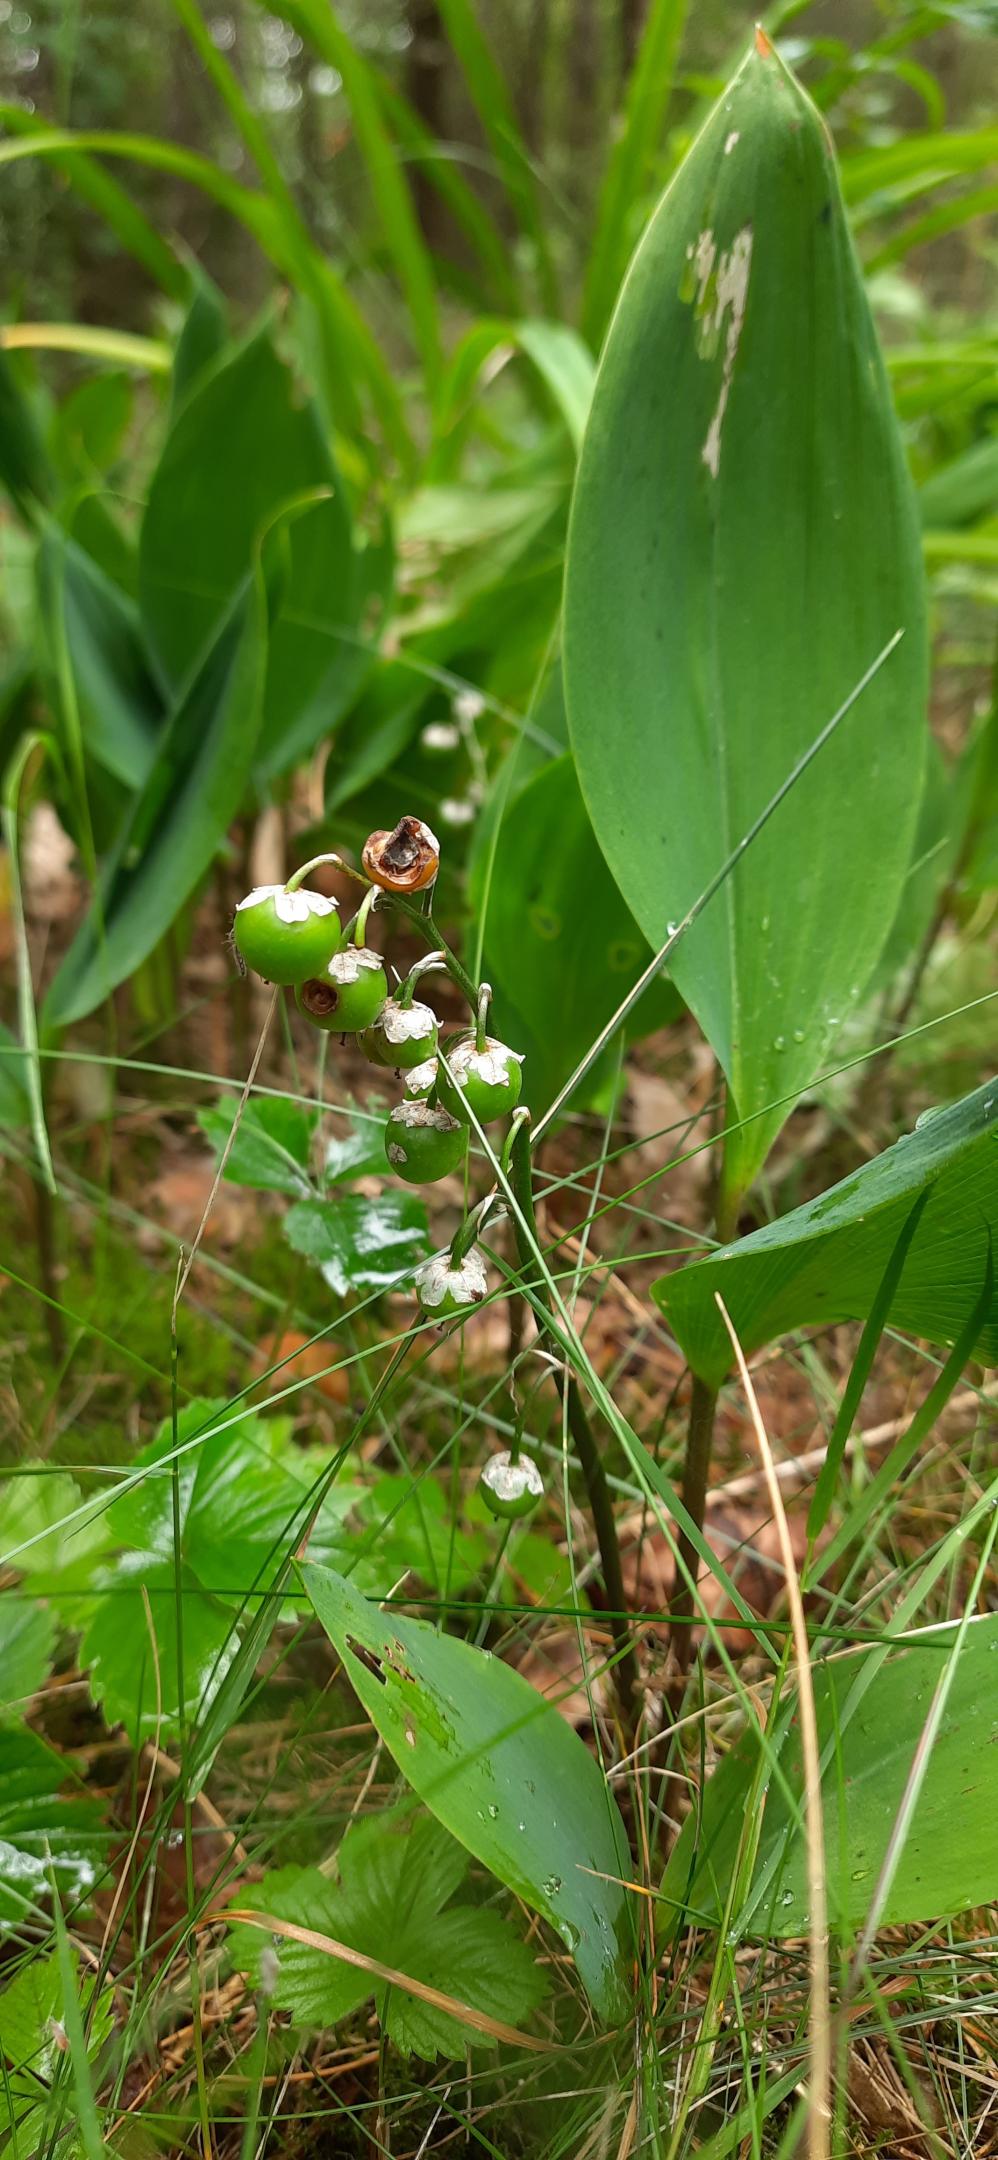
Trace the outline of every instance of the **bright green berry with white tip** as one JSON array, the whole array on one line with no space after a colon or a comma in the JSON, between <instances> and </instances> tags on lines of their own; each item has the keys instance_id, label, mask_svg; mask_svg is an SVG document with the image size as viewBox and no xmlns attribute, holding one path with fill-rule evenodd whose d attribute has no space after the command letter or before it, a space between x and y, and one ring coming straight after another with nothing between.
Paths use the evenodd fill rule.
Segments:
<instances>
[{"instance_id":1,"label":"bright green berry with white tip","mask_svg":"<svg viewBox=\"0 0 998 2160\"><path fill-rule=\"evenodd\" d=\"M369 948L349 945L334 955L323 974L305 981L297 988L298 1007L315 1026L328 1033L359 1033L372 1025L386 1000L388 987L384 967L379 955Z\"/></svg>"},{"instance_id":2,"label":"bright green berry with white tip","mask_svg":"<svg viewBox=\"0 0 998 2160\"><path fill-rule=\"evenodd\" d=\"M324 971L339 946L342 933L335 900L303 888L290 891L278 884L254 888L237 906L233 926L233 941L245 965L271 983L293 987Z\"/></svg>"},{"instance_id":3,"label":"bright green berry with white tip","mask_svg":"<svg viewBox=\"0 0 998 2160\"><path fill-rule=\"evenodd\" d=\"M504 1116L515 1107L520 1095L522 1056L492 1037L486 1037L483 1048L479 1048L475 1036L468 1036L447 1051L447 1063L451 1078L480 1123L485 1124Z\"/></svg>"},{"instance_id":4,"label":"bright green berry with white tip","mask_svg":"<svg viewBox=\"0 0 998 2160\"><path fill-rule=\"evenodd\" d=\"M386 1157L391 1168L406 1182L416 1184L435 1182L462 1167L468 1144L467 1128L445 1110L418 1100L405 1100L394 1108L387 1123L385 1137Z\"/></svg>"},{"instance_id":5,"label":"bright green berry with white tip","mask_svg":"<svg viewBox=\"0 0 998 2160\"><path fill-rule=\"evenodd\" d=\"M471 1310L485 1298L488 1287L485 1260L478 1247L473 1247L456 1263L449 1251L435 1255L416 1270L415 1287L420 1307L426 1316L438 1322L457 1317L466 1318Z\"/></svg>"},{"instance_id":6,"label":"bright green berry with white tip","mask_svg":"<svg viewBox=\"0 0 998 2160\"><path fill-rule=\"evenodd\" d=\"M416 1068L430 1059L436 1050L438 1030L437 1017L429 1006L418 1001L407 1003L389 997L365 1038L363 1048L372 1061L397 1070Z\"/></svg>"},{"instance_id":7,"label":"bright green berry with white tip","mask_svg":"<svg viewBox=\"0 0 998 2160\"><path fill-rule=\"evenodd\" d=\"M417 1099L425 1099L438 1081L438 1058L434 1056L422 1063L407 1070L403 1079L406 1098Z\"/></svg>"},{"instance_id":8,"label":"bright green berry with white tip","mask_svg":"<svg viewBox=\"0 0 998 2160\"><path fill-rule=\"evenodd\" d=\"M543 1495L544 1487L540 1473L532 1460L521 1454L515 1463L509 1451L502 1451L491 1458L482 1470L480 1481L481 1498L493 1516L504 1519L520 1519L534 1511Z\"/></svg>"}]
</instances>

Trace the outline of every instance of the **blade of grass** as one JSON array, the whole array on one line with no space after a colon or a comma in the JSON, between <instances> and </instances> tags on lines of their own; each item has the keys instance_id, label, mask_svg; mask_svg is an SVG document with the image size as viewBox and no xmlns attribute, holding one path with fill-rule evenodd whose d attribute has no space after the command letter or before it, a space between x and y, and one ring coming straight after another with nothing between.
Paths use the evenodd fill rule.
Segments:
<instances>
[{"instance_id":1,"label":"blade of grass","mask_svg":"<svg viewBox=\"0 0 998 2160\"><path fill-rule=\"evenodd\" d=\"M443 360L434 273L396 147L384 123L376 79L362 52L340 22L329 0L288 0L285 17L340 75L349 105L358 147L365 164L382 227L384 243L391 252L409 308L416 345L422 362L426 390L431 406L437 399ZM179 0L179 4L190 8L191 0Z\"/></svg>"},{"instance_id":2,"label":"blade of grass","mask_svg":"<svg viewBox=\"0 0 998 2160\"><path fill-rule=\"evenodd\" d=\"M499 174L522 231L534 247L544 310L557 319L560 313L557 276L543 216L538 201L535 177L530 157L519 130L507 85L479 22L471 0L438 0L439 11L497 163Z\"/></svg>"},{"instance_id":3,"label":"blade of grass","mask_svg":"<svg viewBox=\"0 0 998 2160\"><path fill-rule=\"evenodd\" d=\"M0 326L0 346L7 350L34 349L71 352L154 373L168 373L172 365L172 355L169 346L161 341L111 329L76 323L17 322Z\"/></svg>"},{"instance_id":4,"label":"blade of grass","mask_svg":"<svg viewBox=\"0 0 998 2160\"><path fill-rule=\"evenodd\" d=\"M90 2070L79 2000L76 1989L76 1977L54 1869L52 1875L53 1918L62 1994L63 2021L72 2067L75 2090L77 2129L87 2160L106 2160L106 2150L100 2127Z\"/></svg>"},{"instance_id":5,"label":"blade of grass","mask_svg":"<svg viewBox=\"0 0 998 2160\"><path fill-rule=\"evenodd\" d=\"M846 1446L858 1408L919 1221L930 1194L931 1186L919 1195L904 1224L889 1259L865 1326L827 1445L825 1457L815 1487L807 1522L807 1542L812 1546L827 1522Z\"/></svg>"},{"instance_id":6,"label":"blade of grass","mask_svg":"<svg viewBox=\"0 0 998 2160\"><path fill-rule=\"evenodd\" d=\"M808 2160L828 2160L831 2108L830 1992L821 1761L806 1619L784 1504L768 1439L749 1371L737 1336L720 1294L715 1299L729 1336L762 1461L784 1569L797 1665L797 1681L803 1766L809 1917L810 2025L811 2070L807 2100Z\"/></svg>"},{"instance_id":7,"label":"blade of grass","mask_svg":"<svg viewBox=\"0 0 998 2160\"><path fill-rule=\"evenodd\" d=\"M954 1392L987 1317L993 1294L994 1268L992 1240L989 1233L984 1279L981 1294L935 1381L905 1433L855 1503L808 1574L808 1590L813 1589L848 1548L908 1468L924 1438L929 1433Z\"/></svg>"},{"instance_id":8,"label":"blade of grass","mask_svg":"<svg viewBox=\"0 0 998 2160\"><path fill-rule=\"evenodd\" d=\"M488 2036L516 2049L547 2054L552 2052L551 2045L470 2007L441 1990L410 1977L325 1934L250 1908L222 1908L205 1916L204 1925L238 1922L258 1927L339 1960L369 1975L377 1982L399 1988Z\"/></svg>"},{"instance_id":9,"label":"blade of grass","mask_svg":"<svg viewBox=\"0 0 998 2160\"><path fill-rule=\"evenodd\" d=\"M600 347L636 235L631 228L631 217L649 177L651 164L660 139L671 93L686 14L687 0L653 0L627 90L622 129L612 148L597 207L596 228L586 276L582 306L582 332L594 351Z\"/></svg>"},{"instance_id":10,"label":"blade of grass","mask_svg":"<svg viewBox=\"0 0 998 2160\"><path fill-rule=\"evenodd\" d=\"M67 133L67 146L62 167L75 190L104 218L128 252L141 262L157 284L175 299L184 300L188 294L189 276L185 267L137 207L129 193L85 153L72 147L72 136ZM0 101L0 120L11 135L34 136L51 134L47 120L10 101Z\"/></svg>"}]
</instances>

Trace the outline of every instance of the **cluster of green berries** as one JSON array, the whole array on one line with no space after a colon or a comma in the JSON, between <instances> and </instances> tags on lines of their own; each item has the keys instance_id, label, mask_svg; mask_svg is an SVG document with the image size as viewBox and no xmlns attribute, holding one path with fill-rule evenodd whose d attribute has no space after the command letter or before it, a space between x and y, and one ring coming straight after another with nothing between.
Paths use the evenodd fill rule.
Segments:
<instances>
[{"instance_id":1,"label":"cluster of green berries","mask_svg":"<svg viewBox=\"0 0 998 2160\"><path fill-rule=\"evenodd\" d=\"M243 964L271 983L294 990L297 1007L314 1027L341 1036L354 1035L371 1063L404 1076L404 1096L387 1117L385 1157L391 1169L408 1184L432 1183L462 1169L472 1122L488 1124L506 1116L516 1107L521 1087L520 1056L484 1031L489 990L483 985L474 1029L442 1046L433 1008L414 996L415 985L428 967L448 965L445 954L433 954L417 965L397 992L391 994L384 960L365 943L368 914L380 893L407 895L432 887L440 862L435 836L421 820L408 816L390 833L377 831L364 846L362 861L370 886L353 925L343 931L336 901L297 884L258 886L237 905L232 937ZM416 1290L422 1311L438 1323L464 1319L487 1292L486 1264L477 1246L462 1254L460 1232L451 1253L436 1256L417 1271ZM517 1452L494 1456L481 1475L482 1497L495 1515L510 1518L530 1512L543 1492L538 1471Z\"/></svg>"}]
</instances>

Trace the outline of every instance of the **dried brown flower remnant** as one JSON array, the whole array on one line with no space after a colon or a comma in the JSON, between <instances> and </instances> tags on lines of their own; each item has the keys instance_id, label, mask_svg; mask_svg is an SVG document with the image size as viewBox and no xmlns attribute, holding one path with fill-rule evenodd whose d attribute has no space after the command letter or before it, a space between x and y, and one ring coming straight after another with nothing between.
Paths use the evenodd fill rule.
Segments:
<instances>
[{"instance_id":1,"label":"dried brown flower remnant","mask_svg":"<svg viewBox=\"0 0 998 2160\"><path fill-rule=\"evenodd\" d=\"M440 850L436 837L424 822L412 816L403 816L393 832L377 831L371 834L364 846L362 857L364 871L374 884L389 892L408 893L423 890L434 882L439 868Z\"/></svg>"}]
</instances>

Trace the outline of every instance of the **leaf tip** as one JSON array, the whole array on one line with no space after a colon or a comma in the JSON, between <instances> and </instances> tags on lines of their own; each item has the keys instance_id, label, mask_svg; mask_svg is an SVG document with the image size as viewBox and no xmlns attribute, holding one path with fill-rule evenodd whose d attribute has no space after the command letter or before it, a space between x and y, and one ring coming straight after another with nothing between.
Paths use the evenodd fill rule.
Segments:
<instances>
[{"instance_id":1,"label":"leaf tip","mask_svg":"<svg viewBox=\"0 0 998 2160\"><path fill-rule=\"evenodd\" d=\"M767 59L773 56L774 50L773 44L762 24L758 22L755 27L754 38L756 52L762 59Z\"/></svg>"}]
</instances>

